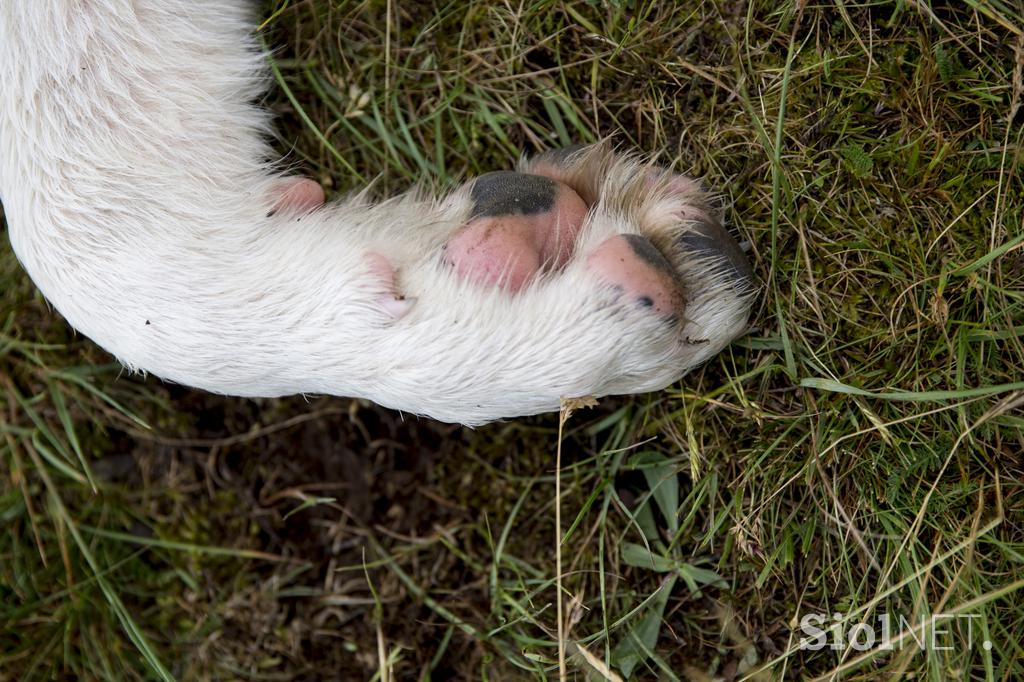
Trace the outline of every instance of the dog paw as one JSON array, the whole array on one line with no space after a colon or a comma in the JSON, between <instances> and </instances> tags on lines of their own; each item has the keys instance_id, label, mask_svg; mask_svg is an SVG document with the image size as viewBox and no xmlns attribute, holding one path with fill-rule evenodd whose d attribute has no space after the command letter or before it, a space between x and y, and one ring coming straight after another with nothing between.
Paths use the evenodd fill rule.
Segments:
<instances>
[{"instance_id":1,"label":"dog paw","mask_svg":"<svg viewBox=\"0 0 1024 682\"><path fill-rule=\"evenodd\" d=\"M700 270L715 277L717 285L729 285L746 293L754 288L753 271L740 246L724 227L707 194L694 179L658 167L639 164L630 158L614 153L606 145L576 146L546 152L525 162L522 170L548 177L571 188L599 213L610 216L611 220L595 220L604 224L603 233L614 232L616 219L647 242L632 240L631 244L650 257L641 259L653 265L670 262L676 275L684 279ZM655 258L651 246L665 259Z\"/></svg>"},{"instance_id":2,"label":"dog paw","mask_svg":"<svg viewBox=\"0 0 1024 682\"><path fill-rule=\"evenodd\" d=\"M387 406L466 424L555 410L563 397L636 393L664 388L713 355L746 330L754 289L750 267L736 242L721 225L706 196L695 181L597 146L546 154L524 162L518 170L490 173L472 180L439 201L424 202L414 195L382 204L359 226L365 248L352 256L360 275L353 290L362 291L358 311L372 306L382 317L366 319L366 339L359 347L373 349L375 361L354 368L369 377L363 395Z\"/></svg>"},{"instance_id":3,"label":"dog paw","mask_svg":"<svg viewBox=\"0 0 1024 682\"><path fill-rule=\"evenodd\" d=\"M542 154L523 163L518 171L500 171L484 175L468 183L469 218L445 245L445 260L458 276L482 286L500 287L514 294L545 273L556 273L576 257L593 276L611 288L623 303L635 305L675 324L685 319L688 301L712 291L743 298L753 290L753 273L741 248L720 222L705 193L694 180L656 167L641 165L628 156L617 155L603 145L571 147Z\"/></svg>"}]
</instances>

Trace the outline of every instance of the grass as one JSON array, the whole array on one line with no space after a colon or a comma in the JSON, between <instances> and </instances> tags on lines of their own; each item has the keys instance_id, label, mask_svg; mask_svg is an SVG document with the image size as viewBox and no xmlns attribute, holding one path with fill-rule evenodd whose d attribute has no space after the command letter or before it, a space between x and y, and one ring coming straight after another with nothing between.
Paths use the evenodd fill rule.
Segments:
<instances>
[{"instance_id":1,"label":"grass","mask_svg":"<svg viewBox=\"0 0 1024 682\"><path fill-rule=\"evenodd\" d=\"M730 225L748 241L762 287L752 333L668 391L609 400L571 415L561 442L560 527L555 527L557 414L471 430L407 418L360 402L323 398L254 401L222 398L127 375L47 308L5 245L0 255L0 679L545 679L558 675L557 583L562 596L568 676L574 679L895 679L1024 679L1024 192L1022 186L1024 16L1007 0L860 2L442 2L281 1L265 6L263 34L278 50L270 104L279 114L280 150L337 196L371 181L382 195L425 182L442 186L513 163L520 153L608 137L717 188ZM801 616L846 630L889 616L894 648L801 650ZM562 580L557 579L555 537L561 537ZM939 648L914 644L934 630ZM929 630L930 614L951 614Z\"/></svg>"}]
</instances>

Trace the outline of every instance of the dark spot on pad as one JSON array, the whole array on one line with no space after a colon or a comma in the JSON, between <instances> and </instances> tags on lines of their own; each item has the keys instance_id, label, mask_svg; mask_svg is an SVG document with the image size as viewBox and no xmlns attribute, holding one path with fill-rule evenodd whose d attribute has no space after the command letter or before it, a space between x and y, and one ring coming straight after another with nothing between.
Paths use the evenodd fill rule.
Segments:
<instances>
[{"instance_id":1,"label":"dark spot on pad","mask_svg":"<svg viewBox=\"0 0 1024 682\"><path fill-rule=\"evenodd\" d=\"M699 256L719 259L726 270L736 278L741 287L752 287L754 282L753 272L748 260L736 241L719 222L701 222L692 226L691 230L679 237L679 243L688 250Z\"/></svg>"},{"instance_id":2,"label":"dark spot on pad","mask_svg":"<svg viewBox=\"0 0 1024 682\"><path fill-rule=\"evenodd\" d=\"M489 217L497 217L511 215L534 215L548 212L554 207L558 191L558 187L554 180L540 176L509 171L496 171L479 176L474 183L471 192L471 197L475 203L470 218Z\"/></svg>"},{"instance_id":3,"label":"dark spot on pad","mask_svg":"<svg viewBox=\"0 0 1024 682\"><path fill-rule=\"evenodd\" d=\"M641 296L638 300L641 306L646 307L644 308L649 308L653 307L654 303L653 299L648 296Z\"/></svg>"},{"instance_id":4,"label":"dark spot on pad","mask_svg":"<svg viewBox=\"0 0 1024 682\"><path fill-rule=\"evenodd\" d=\"M634 234L623 234L622 236L628 243L636 255L647 264L668 274L674 278L679 277L672 265L664 255L646 238L642 236Z\"/></svg>"}]
</instances>

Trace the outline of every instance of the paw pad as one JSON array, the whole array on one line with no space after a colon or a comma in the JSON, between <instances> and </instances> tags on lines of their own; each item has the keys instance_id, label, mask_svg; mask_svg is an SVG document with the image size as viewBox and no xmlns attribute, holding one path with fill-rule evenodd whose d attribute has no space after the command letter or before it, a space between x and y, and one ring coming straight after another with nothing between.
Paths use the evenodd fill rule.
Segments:
<instances>
[{"instance_id":1,"label":"paw pad","mask_svg":"<svg viewBox=\"0 0 1024 682\"><path fill-rule=\"evenodd\" d=\"M446 259L460 276L485 286L500 286L512 292L518 291L545 267L561 267L572 254L578 232L589 207L568 187L554 180L537 175L507 171L484 174L474 181L470 193L473 204L469 221L446 245Z\"/></svg>"},{"instance_id":2,"label":"paw pad","mask_svg":"<svg viewBox=\"0 0 1024 682\"><path fill-rule=\"evenodd\" d=\"M640 307L647 308L665 317L675 317L681 314L685 307L685 297L683 287L675 270L666 257L645 237L634 234L622 234L611 237L600 244L588 257L588 267L604 281L621 290L625 296L635 301Z\"/></svg>"}]
</instances>

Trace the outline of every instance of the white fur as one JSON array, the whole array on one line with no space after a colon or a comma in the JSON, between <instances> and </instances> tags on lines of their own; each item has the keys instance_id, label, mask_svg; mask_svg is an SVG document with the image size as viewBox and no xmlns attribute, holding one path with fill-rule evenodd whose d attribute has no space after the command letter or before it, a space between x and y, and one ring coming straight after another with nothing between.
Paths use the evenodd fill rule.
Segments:
<instances>
[{"instance_id":1,"label":"white fur","mask_svg":"<svg viewBox=\"0 0 1024 682\"><path fill-rule=\"evenodd\" d=\"M243 0L0 0L0 191L15 252L43 293L74 327L117 356L129 368L211 391L245 397L317 393L364 397L393 408L466 424L557 409L561 397L648 391L664 387L718 351L744 329L751 299L702 263L680 264L690 298L681 330L624 301L585 268L585 253L604 238L624 231L653 235L686 225L652 224L687 208L666 189L637 190L644 173L635 161L591 150L608 168L574 258L564 271L546 276L515 296L459 281L440 263L440 247L469 215L465 192L434 202L409 195L375 205L360 199L331 204L302 218L281 213L269 217L273 183L281 177L269 163L268 114L252 103L268 84L263 59L252 38L252 7ZM400 290L416 300L409 313L396 322L380 306L383 288L366 266L369 251L385 254L397 268Z\"/></svg>"}]
</instances>

